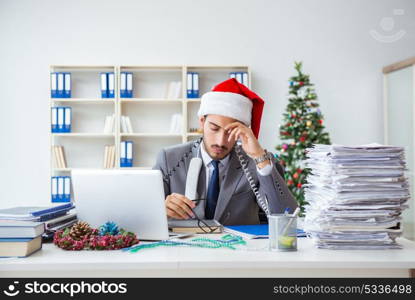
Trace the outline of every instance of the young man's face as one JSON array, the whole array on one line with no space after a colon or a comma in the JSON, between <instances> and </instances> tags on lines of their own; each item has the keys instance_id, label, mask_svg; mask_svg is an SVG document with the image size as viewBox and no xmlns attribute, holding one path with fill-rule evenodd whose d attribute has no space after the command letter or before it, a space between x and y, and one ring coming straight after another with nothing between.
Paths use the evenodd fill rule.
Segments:
<instances>
[{"instance_id":1,"label":"young man's face","mask_svg":"<svg viewBox=\"0 0 415 300\"><path fill-rule=\"evenodd\" d=\"M234 138L228 141L229 134L224 130L225 126L238 120L224 116L216 115L208 115L199 119L200 126L203 130L203 139L206 150L213 160L220 160L230 153L236 141Z\"/></svg>"}]
</instances>

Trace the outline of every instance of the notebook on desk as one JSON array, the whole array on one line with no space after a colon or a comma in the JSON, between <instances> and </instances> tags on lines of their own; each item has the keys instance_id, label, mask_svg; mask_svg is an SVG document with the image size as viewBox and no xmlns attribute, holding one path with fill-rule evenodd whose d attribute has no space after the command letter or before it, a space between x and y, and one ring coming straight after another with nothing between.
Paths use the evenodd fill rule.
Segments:
<instances>
[{"instance_id":1,"label":"notebook on desk","mask_svg":"<svg viewBox=\"0 0 415 300\"><path fill-rule=\"evenodd\" d=\"M226 226L224 227L224 231L230 233L238 235L243 237L244 238L249 239L268 238L269 232L268 224L260 224L258 225L244 225ZM300 229L297 229L297 237L306 237L306 235L304 231Z\"/></svg>"}]
</instances>

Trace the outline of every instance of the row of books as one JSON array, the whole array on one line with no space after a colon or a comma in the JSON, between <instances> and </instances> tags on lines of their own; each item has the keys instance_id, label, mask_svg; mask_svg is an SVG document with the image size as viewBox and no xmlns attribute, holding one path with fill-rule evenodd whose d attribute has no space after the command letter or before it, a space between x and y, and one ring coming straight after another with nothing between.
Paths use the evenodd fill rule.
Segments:
<instances>
[{"instance_id":1,"label":"row of books","mask_svg":"<svg viewBox=\"0 0 415 300\"><path fill-rule=\"evenodd\" d=\"M43 241L49 241L57 230L64 229L74 224L77 220L76 214L71 212L74 207L72 203L66 203L64 204L54 205L47 207L17 207L0 209L0 257L25 257L41 249Z\"/></svg>"},{"instance_id":2,"label":"row of books","mask_svg":"<svg viewBox=\"0 0 415 300\"><path fill-rule=\"evenodd\" d=\"M101 85L101 97L104 98L114 98L115 94L115 88L114 72L102 72L100 73Z\"/></svg>"},{"instance_id":3,"label":"row of books","mask_svg":"<svg viewBox=\"0 0 415 300\"><path fill-rule=\"evenodd\" d=\"M51 110L51 129L52 133L66 133L71 132L71 127L72 111L71 107L52 107Z\"/></svg>"},{"instance_id":4,"label":"row of books","mask_svg":"<svg viewBox=\"0 0 415 300\"><path fill-rule=\"evenodd\" d=\"M107 145L105 146L104 159L104 168L114 168L115 166L115 145Z\"/></svg>"},{"instance_id":5,"label":"row of books","mask_svg":"<svg viewBox=\"0 0 415 300\"><path fill-rule=\"evenodd\" d=\"M120 122L121 124L121 129L123 133L133 133L133 130L129 116L121 116Z\"/></svg>"},{"instance_id":6,"label":"row of books","mask_svg":"<svg viewBox=\"0 0 415 300\"><path fill-rule=\"evenodd\" d=\"M171 120L169 133L172 134L181 134L182 132L182 114L178 113L172 115Z\"/></svg>"},{"instance_id":7,"label":"row of books","mask_svg":"<svg viewBox=\"0 0 415 300\"><path fill-rule=\"evenodd\" d=\"M114 133L115 131L115 114L111 114L113 115L106 116L104 125L104 129L103 132L107 134Z\"/></svg>"},{"instance_id":8,"label":"row of books","mask_svg":"<svg viewBox=\"0 0 415 300\"><path fill-rule=\"evenodd\" d=\"M176 99L181 98L181 93L182 85L181 81L172 81L168 83L166 88L164 98L169 99Z\"/></svg>"},{"instance_id":9,"label":"row of books","mask_svg":"<svg viewBox=\"0 0 415 300\"><path fill-rule=\"evenodd\" d=\"M71 200L71 177L69 176L52 176L51 179L51 197L52 203L61 202L70 202Z\"/></svg>"},{"instance_id":10,"label":"row of books","mask_svg":"<svg viewBox=\"0 0 415 300\"><path fill-rule=\"evenodd\" d=\"M133 165L133 141L122 141L121 144L120 159L120 163L121 167L132 167Z\"/></svg>"},{"instance_id":11,"label":"row of books","mask_svg":"<svg viewBox=\"0 0 415 300\"><path fill-rule=\"evenodd\" d=\"M59 168L63 169L67 168L67 164L64 150L63 146L55 145L53 145L52 148L52 153L54 164L57 168Z\"/></svg>"},{"instance_id":12,"label":"row of books","mask_svg":"<svg viewBox=\"0 0 415 300\"><path fill-rule=\"evenodd\" d=\"M52 72L51 75L51 97L54 98L71 98L71 73L67 72Z\"/></svg>"}]
</instances>

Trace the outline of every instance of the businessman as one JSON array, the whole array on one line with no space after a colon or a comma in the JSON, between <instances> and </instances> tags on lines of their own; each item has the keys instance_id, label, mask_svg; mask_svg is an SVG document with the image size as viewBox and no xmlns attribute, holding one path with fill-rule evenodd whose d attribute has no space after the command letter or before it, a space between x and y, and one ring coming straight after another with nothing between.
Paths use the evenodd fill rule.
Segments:
<instances>
[{"instance_id":1,"label":"businessman","mask_svg":"<svg viewBox=\"0 0 415 300\"><path fill-rule=\"evenodd\" d=\"M157 169L162 172L164 180L165 204L168 217L176 219L187 219L195 217L193 211L201 218L218 220L221 224L228 225L259 224L259 208L254 189L266 200L269 213L282 213L287 207L293 212L298 205L286 185L284 179L284 170L276 161L271 153L267 152L258 141L258 137L264 102L261 98L245 86L232 78L219 84L202 96L200 108L198 112L200 126L203 130L203 139L173 146L162 149L158 155L156 164L153 169ZM184 196L188 168L192 157L200 157L203 163L199 176L197 187L197 199L189 199ZM246 179L241 162L247 164L248 175L252 180ZM240 141L241 147L237 149L236 140Z\"/></svg>"}]
</instances>

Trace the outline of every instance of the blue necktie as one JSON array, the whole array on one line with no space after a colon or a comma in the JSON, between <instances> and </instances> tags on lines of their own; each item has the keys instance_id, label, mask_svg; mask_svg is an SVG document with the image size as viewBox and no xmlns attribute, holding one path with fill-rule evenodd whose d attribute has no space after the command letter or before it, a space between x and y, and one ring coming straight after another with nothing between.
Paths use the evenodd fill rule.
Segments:
<instances>
[{"instance_id":1,"label":"blue necktie","mask_svg":"<svg viewBox=\"0 0 415 300\"><path fill-rule=\"evenodd\" d=\"M219 161L212 160L211 162L214 168L214 169L210 178L210 179L208 187L205 211L205 218L208 219L213 219L214 217L216 207L219 193L219 166L218 168Z\"/></svg>"}]
</instances>

